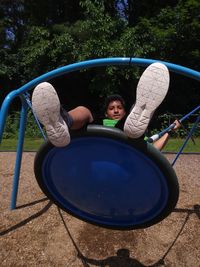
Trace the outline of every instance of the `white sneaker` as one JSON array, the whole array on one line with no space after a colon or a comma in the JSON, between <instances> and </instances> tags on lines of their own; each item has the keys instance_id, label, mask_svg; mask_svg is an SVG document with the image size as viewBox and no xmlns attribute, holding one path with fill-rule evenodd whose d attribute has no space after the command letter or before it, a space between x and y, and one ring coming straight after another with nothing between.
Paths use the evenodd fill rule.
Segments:
<instances>
[{"instance_id":1,"label":"white sneaker","mask_svg":"<svg viewBox=\"0 0 200 267\"><path fill-rule=\"evenodd\" d=\"M47 82L44 82L38 85L37 85L33 92L32 99L32 105L33 109L37 116L39 120L45 127L47 135L49 140L54 146L59 147L63 147L69 144L70 142L70 136L67 124L65 122L61 116L60 113L60 102L57 94L54 88L51 84Z\"/></svg>"},{"instance_id":2,"label":"white sneaker","mask_svg":"<svg viewBox=\"0 0 200 267\"><path fill-rule=\"evenodd\" d=\"M131 138L138 138L142 136L146 130L155 110L161 103L165 97L168 91L169 85L169 71L165 65L158 62L152 64L145 70L140 79L137 88L136 97L136 101L134 106L127 118L124 125L124 133Z\"/></svg>"}]
</instances>

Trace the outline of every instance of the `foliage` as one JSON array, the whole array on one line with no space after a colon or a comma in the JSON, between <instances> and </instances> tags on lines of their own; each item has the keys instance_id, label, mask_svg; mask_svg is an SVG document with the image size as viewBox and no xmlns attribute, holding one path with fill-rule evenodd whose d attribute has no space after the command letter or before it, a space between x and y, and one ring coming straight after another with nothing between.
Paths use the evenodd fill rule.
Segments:
<instances>
[{"instance_id":1,"label":"foliage","mask_svg":"<svg viewBox=\"0 0 200 267\"><path fill-rule=\"evenodd\" d=\"M150 129L149 134L149 136L156 134L159 132L160 132L168 127L173 123L175 119L179 119L183 117L183 115L179 114L173 115L175 114L167 113L159 116L158 115L157 123L159 126L159 127L154 129ZM194 115L190 117L185 121L183 122L180 128L173 132L172 130L171 134L172 136L176 138L183 138L187 137L189 133L193 127L197 119L200 114L192 114ZM200 125L198 124L193 134L194 137L200 137Z\"/></svg>"},{"instance_id":2,"label":"foliage","mask_svg":"<svg viewBox=\"0 0 200 267\"><path fill-rule=\"evenodd\" d=\"M6 139L13 137L16 137L18 131L19 125L19 112L16 112L16 114L12 114L8 116L6 123L4 132L4 136L2 136Z\"/></svg>"},{"instance_id":3,"label":"foliage","mask_svg":"<svg viewBox=\"0 0 200 267\"><path fill-rule=\"evenodd\" d=\"M16 112L9 115L8 115L5 127L3 138L6 139L13 138L17 138L19 129L20 117L20 112ZM42 135L36 122L31 111L29 110L27 115L27 119L26 130L25 135L28 137L37 138L42 136Z\"/></svg>"},{"instance_id":4,"label":"foliage","mask_svg":"<svg viewBox=\"0 0 200 267\"><path fill-rule=\"evenodd\" d=\"M4 135L4 139L15 138L18 136L20 113L16 112L11 114L7 117L7 122L5 128ZM173 122L175 118L179 119L184 115L178 114L175 117L172 113L168 113L158 116L157 123L157 128L152 129L151 126L148 133L148 137L159 132L167 128ZM28 112L27 118L26 131L25 133L26 137L33 138L38 138L42 137L42 135L38 126L30 109ZM188 134L189 132L192 128L197 118L198 114L197 114L192 117L192 119L190 118L183 123L181 128L177 130L173 133L173 137L178 138L185 138ZM195 137L200 137L200 125L198 125L193 135Z\"/></svg>"},{"instance_id":5,"label":"foliage","mask_svg":"<svg viewBox=\"0 0 200 267\"><path fill-rule=\"evenodd\" d=\"M56 1L48 0L42 1L34 0L26 1L22 0L8 1L3 0L0 4L0 57L1 101L7 91L18 87L36 77L53 69L75 62L89 59L107 57L136 57L157 59L168 61L195 69L199 68L199 53L200 41L199 37L200 27L199 17L200 5L199 0L143 1L132 1L78 0L74 1L64 0ZM94 70L92 74L85 73L84 79L89 80L89 91L98 99L112 92L122 92L125 98L130 99L131 90L136 87L137 80L141 73L140 68L126 68L109 67L102 69ZM184 82L171 83L172 91L168 105L168 111L173 112L174 100L177 104L175 109L185 112L185 108L189 109L191 104L199 99L199 92L197 84L192 85L184 80ZM82 90L86 88L79 88L77 94ZM181 86L185 89L180 90Z\"/></svg>"}]
</instances>

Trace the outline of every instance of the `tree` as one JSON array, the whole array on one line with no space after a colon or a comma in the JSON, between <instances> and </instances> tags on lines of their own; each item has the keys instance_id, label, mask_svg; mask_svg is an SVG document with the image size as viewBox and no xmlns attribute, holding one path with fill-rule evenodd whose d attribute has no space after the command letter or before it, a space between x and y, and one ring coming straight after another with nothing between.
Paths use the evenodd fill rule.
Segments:
<instances>
[{"instance_id":1,"label":"tree","mask_svg":"<svg viewBox=\"0 0 200 267\"><path fill-rule=\"evenodd\" d=\"M121 56L131 57L152 58L179 64L198 69L199 59L199 31L200 25L199 20L200 4L198 0L161 1L127 1L83 0L77 1L61 0L57 1L47 0L43 1L33 0L27 1L23 0L11 1L2 0L0 4L0 74L1 84L4 92L6 88L13 89L38 76L52 69L75 62L95 58ZM85 80L84 87L88 86L91 93L98 97L114 92L122 92L129 100L132 93L131 88L135 88L137 80L141 73L141 68L125 68L107 67L81 73L81 78ZM195 84L193 91L196 96L197 90ZM184 94L189 98L186 89ZM63 77L61 84L65 82ZM182 98L182 104L186 100ZM189 87L186 82L185 88ZM176 88L181 86L177 83Z\"/></svg>"}]
</instances>

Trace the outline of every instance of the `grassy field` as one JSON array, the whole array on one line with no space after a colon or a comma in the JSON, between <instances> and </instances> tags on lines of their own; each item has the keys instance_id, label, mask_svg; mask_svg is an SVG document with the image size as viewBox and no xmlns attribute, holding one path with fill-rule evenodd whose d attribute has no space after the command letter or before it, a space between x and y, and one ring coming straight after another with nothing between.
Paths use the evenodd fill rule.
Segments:
<instances>
[{"instance_id":1,"label":"grassy field","mask_svg":"<svg viewBox=\"0 0 200 267\"><path fill-rule=\"evenodd\" d=\"M37 139L29 138L25 138L24 145L24 150L27 151L37 151L40 146L44 141L43 139ZM163 151L166 152L177 152L180 148L182 145L184 141L184 139L180 139L176 138L176 139L171 138L168 142ZM17 146L17 140L15 139L3 139L3 140L0 146L0 151L15 151ZM199 152L200 154L200 138L194 138L195 144L190 139L186 146L183 152L191 152L189 153L196 152L194 153Z\"/></svg>"},{"instance_id":2,"label":"grassy field","mask_svg":"<svg viewBox=\"0 0 200 267\"><path fill-rule=\"evenodd\" d=\"M27 151L37 151L40 146L44 141L43 139L29 138L25 138L24 143L24 150ZM3 139L3 140L0 146L0 151L16 151L17 144L17 140L15 139Z\"/></svg>"},{"instance_id":3,"label":"grassy field","mask_svg":"<svg viewBox=\"0 0 200 267\"><path fill-rule=\"evenodd\" d=\"M177 139L179 138L173 139L173 138L169 140L163 151L168 152L175 152L179 151L179 150L183 144L185 140L186 139ZM189 140L184 149L183 152L192 152L196 153L199 152L200 154L200 138L195 138L193 143L191 139Z\"/></svg>"}]
</instances>

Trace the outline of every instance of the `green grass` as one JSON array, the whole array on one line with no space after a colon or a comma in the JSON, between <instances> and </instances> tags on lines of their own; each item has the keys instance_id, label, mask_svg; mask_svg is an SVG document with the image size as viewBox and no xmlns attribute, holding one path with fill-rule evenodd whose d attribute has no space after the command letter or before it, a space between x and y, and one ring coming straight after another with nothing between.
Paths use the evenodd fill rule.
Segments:
<instances>
[{"instance_id":1,"label":"green grass","mask_svg":"<svg viewBox=\"0 0 200 267\"><path fill-rule=\"evenodd\" d=\"M24 150L27 151L37 151L41 145L43 142L44 144L44 139L38 138L25 138L24 143ZM0 146L0 151L16 151L17 143L17 139L12 139L8 138L10 139L3 139L3 140Z\"/></svg>"},{"instance_id":2,"label":"green grass","mask_svg":"<svg viewBox=\"0 0 200 267\"><path fill-rule=\"evenodd\" d=\"M171 137L163 150L163 152L178 152L180 148L183 144L185 140L186 139L172 138ZM191 139L189 140L184 149L183 152L191 152L189 153L196 152L194 153L199 152L200 154L200 138L194 138L195 144L193 143Z\"/></svg>"},{"instance_id":3,"label":"green grass","mask_svg":"<svg viewBox=\"0 0 200 267\"><path fill-rule=\"evenodd\" d=\"M44 140L40 138L25 138L24 145L24 151L37 151L42 143L44 142ZM179 150L183 143L185 139L173 138L171 138L163 150L163 152L176 152ZM13 138L14 139L3 139L3 140L0 146L0 151L16 151L17 144L17 140ZM200 138L195 138L195 144L193 144L192 140L189 140L183 152L191 152L189 153L195 152L199 152L200 154Z\"/></svg>"}]
</instances>

